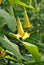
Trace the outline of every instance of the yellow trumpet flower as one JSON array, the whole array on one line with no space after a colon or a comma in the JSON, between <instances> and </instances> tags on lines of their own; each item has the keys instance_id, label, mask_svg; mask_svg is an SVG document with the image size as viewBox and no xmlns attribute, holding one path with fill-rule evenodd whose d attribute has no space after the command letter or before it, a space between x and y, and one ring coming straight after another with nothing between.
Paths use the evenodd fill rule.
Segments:
<instances>
[{"instance_id":1,"label":"yellow trumpet flower","mask_svg":"<svg viewBox=\"0 0 44 65\"><path fill-rule=\"evenodd\" d=\"M14 37L18 39L20 38L24 39L29 38L30 34L31 33L25 32L24 31L22 25L20 21L19 16L17 22L18 34L11 33L13 36Z\"/></svg>"},{"instance_id":2,"label":"yellow trumpet flower","mask_svg":"<svg viewBox=\"0 0 44 65\"><path fill-rule=\"evenodd\" d=\"M18 19L17 24L18 30L18 34L24 39L29 38L30 34L31 33L24 32L22 25L19 18Z\"/></svg>"},{"instance_id":3,"label":"yellow trumpet flower","mask_svg":"<svg viewBox=\"0 0 44 65\"><path fill-rule=\"evenodd\" d=\"M0 53L0 58L3 58L6 54L7 53L3 50L1 50Z\"/></svg>"},{"instance_id":4,"label":"yellow trumpet flower","mask_svg":"<svg viewBox=\"0 0 44 65\"><path fill-rule=\"evenodd\" d=\"M3 0L0 0L0 6L2 2L2 1Z\"/></svg>"},{"instance_id":5,"label":"yellow trumpet flower","mask_svg":"<svg viewBox=\"0 0 44 65\"><path fill-rule=\"evenodd\" d=\"M22 5L20 6L27 7L32 9L36 9L31 5L30 4L28 5L24 3L20 0L8 0L10 4L13 4L11 5L15 4Z\"/></svg>"},{"instance_id":6,"label":"yellow trumpet flower","mask_svg":"<svg viewBox=\"0 0 44 65\"><path fill-rule=\"evenodd\" d=\"M19 16L17 22L18 33L19 35L24 36L24 31L22 27L22 25L20 21Z\"/></svg>"},{"instance_id":7,"label":"yellow trumpet flower","mask_svg":"<svg viewBox=\"0 0 44 65\"><path fill-rule=\"evenodd\" d=\"M29 19L25 8L24 7L25 12L24 10L24 26L23 24L24 28L31 28L32 26L32 24L31 24Z\"/></svg>"}]
</instances>

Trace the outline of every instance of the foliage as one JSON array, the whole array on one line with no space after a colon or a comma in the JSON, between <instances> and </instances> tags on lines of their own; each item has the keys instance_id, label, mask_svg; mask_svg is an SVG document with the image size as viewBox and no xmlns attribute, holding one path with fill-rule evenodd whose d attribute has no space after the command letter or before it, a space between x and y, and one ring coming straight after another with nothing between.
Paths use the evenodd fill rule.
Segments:
<instances>
[{"instance_id":1,"label":"foliage","mask_svg":"<svg viewBox=\"0 0 44 65\"><path fill-rule=\"evenodd\" d=\"M37 1L39 0L26 0L28 1L24 0L25 1L21 0L0 0L0 65L34 65L32 64L37 65L44 65L44 1L43 0Z\"/></svg>"}]
</instances>

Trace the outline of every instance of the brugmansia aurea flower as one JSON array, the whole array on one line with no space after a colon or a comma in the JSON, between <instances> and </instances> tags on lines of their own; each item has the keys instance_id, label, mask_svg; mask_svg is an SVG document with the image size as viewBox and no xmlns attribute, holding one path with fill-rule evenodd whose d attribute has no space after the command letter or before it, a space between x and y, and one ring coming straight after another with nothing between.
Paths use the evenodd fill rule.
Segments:
<instances>
[{"instance_id":1,"label":"brugmansia aurea flower","mask_svg":"<svg viewBox=\"0 0 44 65\"><path fill-rule=\"evenodd\" d=\"M22 25L18 16L17 26L18 30L18 34L24 39L29 38L30 34L31 33L24 32Z\"/></svg>"},{"instance_id":2,"label":"brugmansia aurea flower","mask_svg":"<svg viewBox=\"0 0 44 65\"><path fill-rule=\"evenodd\" d=\"M36 9L31 5L30 4L28 5L26 4L20 0L8 0L10 4L13 4L11 5L15 4L22 5L20 6L27 7L32 9Z\"/></svg>"},{"instance_id":3,"label":"brugmansia aurea flower","mask_svg":"<svg viewBox=\"0 0 44 65\"><path fill-rule=\"evenodd\" d=\"M2 2L2 1L3 0L0 0L0 6Z\"/></svg>"},{"instance_id":4,"label":"brugmansia aurea flower","mask_svg":"<svg viewBox=\"0 0 44 65\"><path fill-rule=\"evenodd\" d=\"M22 25L20 21L19 17L17 17L18 21L17 19L17 24L18 34L22 36L24 36L24 31L22 27Z\"/></svg>"},{"instance_id":5,"label":"brugmansia aurea flower","mask_svg":"<svg viewBox=\"0 0 44 65\"><path fill-rule=\"evenodd\" d=\"M0 51L0 58L2 58L6 55L6 51L3 49L1 50ZM0 46L0 48L1 48L1 47Z\"/></svg>"},{"instance_id":6,"label":"brugmansia aurea flower","mask_svg":"<svg viewBox=\"0 0 44 65\"><path fill-rule=\"evenodd\" d=\"M17 23L18 34L13 34L11 33L14 37L19 38L20 38L24 39L29 38L30 34L31 33L25 32L24 31L22 25L18 16Z\"/></svg>"},{"instance_id":7,"label":"brugmansia aurea flower","mask_svg":"<svg viewBox=\"0 0 44 65\"><path fill-rule=\"evenodd\" d=\"M31 28L32 26L32 24L31 24L29 19L25 8L24 9L24 26L23 24L24 28Z\"/></svg>"}]
</instances>

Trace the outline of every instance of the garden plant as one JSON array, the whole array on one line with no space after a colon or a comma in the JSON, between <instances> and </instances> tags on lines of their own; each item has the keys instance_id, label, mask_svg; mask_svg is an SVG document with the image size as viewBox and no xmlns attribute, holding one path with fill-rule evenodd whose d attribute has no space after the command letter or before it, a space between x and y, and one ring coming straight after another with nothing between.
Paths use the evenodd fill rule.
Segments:
<instances>
[{"instance_id":1,"label":"garden plant","mask_svg":"<svg viewBox=\"0 0 44 65\"><path fill-rule=\"evenodd\" d=\"M0 65L44 65L44 0L0 0Z\"/></svg>"}]
</instances>

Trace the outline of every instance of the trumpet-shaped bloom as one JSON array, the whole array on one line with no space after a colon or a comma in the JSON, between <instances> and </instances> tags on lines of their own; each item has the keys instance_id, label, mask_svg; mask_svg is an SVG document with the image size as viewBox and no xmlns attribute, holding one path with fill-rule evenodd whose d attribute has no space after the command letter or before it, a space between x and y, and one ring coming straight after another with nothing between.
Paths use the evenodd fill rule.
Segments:
<instances>
[{"instance_id":1,"label":"trumpet-shaped bloom","mask_svg":"<svg viewBox=\"0 0 44 65\"><path fill-rule=\"evenodd\" d=\"M5 55L6 53L3 49L0 54L0 58L3 58Z\"/></svg>"},{"instance_id":2,"label":"trumpet-shaped bloom","mask_svg":"<svg viewBox=\"0 0 44 65\"><path fill-rule=\"evenodd\" d=\"M17 4L23 6L23 7L27 7L32 9L36 9L31 5L28 5L23 2L20 0L9 0L9 3L13 5L13 4Z\"/></svg>"},{"instance_id":3,"label":"trumpet-shaped bloom","mask_svg":"<svg viewBox=\"0 0 44 65\"><path fill-rule=\"evenodd\" d=\"M17 22L18 33L19 35L24 36L25 33L22 27L22 25L20 21L19 16Z\"/></svg>"},{"instance_id":4,"label":"trumpet-shaped bloom","mask_svg":"<svg viewBox=\"0 0 44 65\"><path fill-rule=\"evenodd\" d=\"M19 18L18 18L17 22L18 34L11 33L15 38L19 39L20 38L24 39L29 38L30 34L31 33L25 32L24 31L22 25Z\"/></svg>"},{"instance_id":5,"label":"trumpet-shaped bloom","mask_svg":"<svg viewBox=\"0 0 44 65\"><path fill-rule=\"evenodd\" d=\"M28 28L32 27L32 24L31 24L29 19L25 8L24 9L24 28Z\"/></svg>"}]
</instances>

